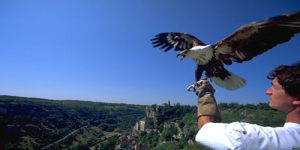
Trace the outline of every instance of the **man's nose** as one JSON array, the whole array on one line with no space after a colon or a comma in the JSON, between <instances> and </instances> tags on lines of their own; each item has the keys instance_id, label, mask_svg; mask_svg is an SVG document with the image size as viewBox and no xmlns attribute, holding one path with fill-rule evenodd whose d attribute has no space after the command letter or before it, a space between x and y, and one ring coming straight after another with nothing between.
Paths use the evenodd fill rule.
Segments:
<instances>
[{"instance_id":1,"label":"man's nose","mask_svg":"<svg viewBox=\"0 0 300 150\"><path fill-rule=\"evenodd\" d=\"M270 88L266 90L265 94L270 95L272 94L272 87L270 87Z\"/></svg>"}]
</instances>

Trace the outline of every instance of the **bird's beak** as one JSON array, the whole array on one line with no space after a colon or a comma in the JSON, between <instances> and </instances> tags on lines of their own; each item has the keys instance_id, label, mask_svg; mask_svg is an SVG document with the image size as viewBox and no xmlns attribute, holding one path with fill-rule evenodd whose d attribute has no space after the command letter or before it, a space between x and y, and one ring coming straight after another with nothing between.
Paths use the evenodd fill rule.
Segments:
<instances>
[{"instance_id":1,"label":"bird's beak","mask_svg":"<svg viewBox=\"0 0 300 150\"><path fill-rule=\"evenodd\" d=\"M182 53L179 53L176 55L177 59L180 55L181 57L179 58L180 62L183 58L184 60L184 57L186 56L182 55Z\"/></svg>"}]
</instances>

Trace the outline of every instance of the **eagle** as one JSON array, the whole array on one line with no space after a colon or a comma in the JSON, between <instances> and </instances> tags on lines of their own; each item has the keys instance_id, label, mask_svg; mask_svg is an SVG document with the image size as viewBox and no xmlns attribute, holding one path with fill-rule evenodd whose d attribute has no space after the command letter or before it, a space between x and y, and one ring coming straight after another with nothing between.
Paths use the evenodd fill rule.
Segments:
<instances>
[{"instance_id":1,"label":"eagle","mask_svg":"<svg viewBox=\"0 0 300 150\"><path fill-rule=\"evenodd\" d=\"M153 47L158 47L165 52L166 52L173 48L176 51L182 51L177 54L180 60L187 58L191 58L196 63L195 76L195 82L186 90L190 91L191 88L195 88L203 73L205 70L205 75L204 79L210 78L210 81L228 90L235 90L241 88L246 84L246 80L225 69L223 64L230 65L234 62L240 63L251 60L253 58L271 49L277 45L288 41L296 34L300 32L300 10L298 11L284 14L258 21L249 23L242 26L230 35L226 37L214 44L208 45L190 34L181 32L170 32L157 34L152 40Z\"/></svg>"}]
</instances>

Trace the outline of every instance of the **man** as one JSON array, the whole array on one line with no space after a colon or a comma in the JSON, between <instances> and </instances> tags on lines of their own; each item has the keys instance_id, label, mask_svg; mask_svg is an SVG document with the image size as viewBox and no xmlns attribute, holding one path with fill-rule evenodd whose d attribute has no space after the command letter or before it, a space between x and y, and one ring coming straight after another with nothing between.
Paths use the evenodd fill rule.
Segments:
<instances>
[{"instance_id":1,"label":"man","mask_svg":"<svg viewBox=\"0 0 300 150\"><path fill-rule=\"evenodd\" d=\"M268 75L268 79L272 80L272 86L265 92L270 98L269 106L274 109L280 110L286 114L286 121L283 127L278 127L274 128L261 126L242 122L235 122L227 124L223 123L212 123L215 122L219 122L221 119L214 96L215 91L208 81L203 80L199 83L199 87L196 92L198 99L198 118L197 116L199 130L196 136L196 142L213 149L249 149L253 150L266 149L270 149L274 150L281 149L287 150L300 149L300 61L289 66L283 65L276 68Z\"/></svg>"}]
</instances>

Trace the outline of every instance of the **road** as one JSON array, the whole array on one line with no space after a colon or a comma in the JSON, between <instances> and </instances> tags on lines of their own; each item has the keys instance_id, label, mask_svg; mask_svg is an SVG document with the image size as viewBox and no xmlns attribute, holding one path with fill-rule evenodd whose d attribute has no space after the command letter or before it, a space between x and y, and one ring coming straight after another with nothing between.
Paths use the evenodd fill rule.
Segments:
<instances>
[{"instance_id":1,"label":"road","mask_svg":"<svg viewBox=\"0 0 300 150\"><path fill-rule=\"evenodd\" d=\"M90 124L86 125L73 131L64 137L54 142L53 143L46 146L40 149L41 150L46 149L52 146L53 145L58 143L64 140L73 134L74 134L79 131L79 130L88 126Z\"/></svg>"}]
</instances>

